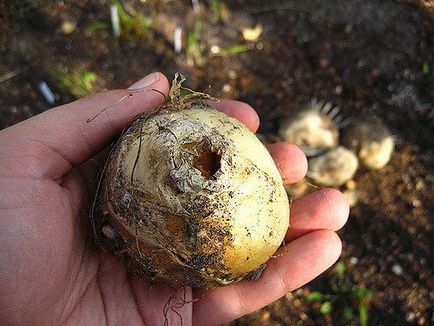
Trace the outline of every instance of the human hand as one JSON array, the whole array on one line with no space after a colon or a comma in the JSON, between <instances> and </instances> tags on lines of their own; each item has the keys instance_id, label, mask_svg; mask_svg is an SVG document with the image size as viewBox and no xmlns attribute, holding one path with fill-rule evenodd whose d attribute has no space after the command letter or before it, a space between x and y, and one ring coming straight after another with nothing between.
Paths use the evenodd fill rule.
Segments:
<instances>
[{"instance_id":1,"label":"human hand","mask_svg":"<svg viewBox=\"0 0 434 326\"><path fill-rule=\"evenodd\" d=\"M166 78L160 73L154 73L135 84L128 90L116 90L95 95L52 109L0 132L0 323L10 325L16 324L43 325L67 324L94 325L106 324L141 325L180 324L180 315L184 325L217 325L254 311L313 279L334 263L341 252L341 242L334 232L342 227L348 216L348 207L339 191L324 189L293 202L291 209L291 225L286 236L287 254L271 260L258 281L244 281L228 286L210 290L198 301L184 305L166 318L163 313L165 304L171 294L170 289L162 285L153 285L128 274L121 263L95 246L89 229L88 210L93 198L98 172L104 159L94 157L115 138L135 115L162 104L163 98L154 88L167 95L169 86ZM294 183L303 177L307 169L306 157L296 146L281 143L268 146L285 183ZM254 132L258 128L259 120L253 109L244 103L224 100L213 104L216 108L242 121ZM190 288L183 293L187 301L201 295ZM117 105L105 111L90 123L85 121L113 103Z\"/></svg>"}]
</instances>

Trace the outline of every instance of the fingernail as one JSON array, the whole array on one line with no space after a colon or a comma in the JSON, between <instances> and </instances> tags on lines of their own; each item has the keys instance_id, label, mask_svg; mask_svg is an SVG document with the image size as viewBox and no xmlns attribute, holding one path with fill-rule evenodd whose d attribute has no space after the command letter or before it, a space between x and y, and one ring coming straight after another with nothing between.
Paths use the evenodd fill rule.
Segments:
<instances>
[{"instance_id":1,"label":"fingernail","mask_svg":"<svg viewBox=\"0 0 434 326\"><path fill-rule=\"evenodd\" d=\"M156 72L150 74L138 81L131 85L128 89L132 90L136 89L140 89L148 87L157 82L160 80L160 73Z\"/></svg>"}]
</instances>

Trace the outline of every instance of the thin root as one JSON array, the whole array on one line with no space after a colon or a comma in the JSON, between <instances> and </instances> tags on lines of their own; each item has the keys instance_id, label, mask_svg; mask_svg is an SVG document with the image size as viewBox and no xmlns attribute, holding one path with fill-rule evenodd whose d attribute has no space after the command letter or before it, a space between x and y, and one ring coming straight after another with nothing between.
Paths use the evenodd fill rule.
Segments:
<instances>
[{"instance_id":1,"label":"thin root","mask_svg":"<svg viewBox=\"0 0 434 326\"><path fill-rule=\"evenodd\" d=\"M143 129L143 125L142 125L140 130L139 141L138 151L133 165L131 175L131 179L130 181L132 186L134 186L134 174L140 157L142 146L142 139Z\"/></svg>"},{"instance_id":2,"label":"thin root","mask_svg":"<svg viewBox=\"0 0 434 326\"><path fill-rule=\"evenodd\" d=\"M136 247L139 254L140 258L143 258L143 255L141 251L138 239L138 224L139 223L135 222L135 234L136 232L135 236Z\"/></svg>"},{"instance_id":3,"label":"thin root","mask_svg":"<svg viewBox=\"0 0 434 326\"><path fill-rule=\"evenodd\" d=\"M283 247L284 251L284 252L276 255L272 255L271 254L270 259L275 259L280 257L285 256L289 253L288 249L287 249L285 240L283 238L281 246Z\"/></svg>"},{"instance_id":4,"label":"thin root","mask_svg":"<svg viewBox=\"0 0 434 326\"><path fill-rule=\"evenodd\" d=\"M116 106L126 99L127 98L132 97L135 93L139 93L144 91L144 89L138 89L136 90L129 90L128 93L121 97L117 102L110 105L104 108L94 116L91 118L89 118L85 121L88 123L92 122L94 120L104 112Z\"/></svg>"},{"instance_id":5,"label":"thin root","mask_svg":"<svg viewBox=\"0 0 434 326\"><path fill-rule=\"evenodd\" d=\"M170 310L176 314L180 319L181 323L181 326L183 325L183 319L181 314L177 311L175 310L177 309L176 305L172 305L171 303L174 298L176 297L176 293L177 291L175 288L171 287L170 286L171 291L170 295L163 308L164 322L164 326L169 326L169 317L168 319L169 310Z\"/></svg>"}]
</instances>

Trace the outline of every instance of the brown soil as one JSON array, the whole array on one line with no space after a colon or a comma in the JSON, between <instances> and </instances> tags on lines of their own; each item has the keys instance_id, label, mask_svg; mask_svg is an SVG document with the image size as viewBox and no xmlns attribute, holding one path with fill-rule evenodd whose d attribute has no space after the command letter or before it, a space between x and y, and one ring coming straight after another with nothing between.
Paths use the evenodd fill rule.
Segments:
<instances>
[{"instance_id":1,"label":"brown soil","mask_svg":"<svg viewBox=\"0 0 434 326\"><path fill-rule=\"evenodd\" d=\"M342 260L347 268L344 277L346 284L371 289L374 295L366 301L370 325L434 324L433 308L434 284L433 272L434 162L434 20L426 8L414 4L430 3L426 1L373 0L273 2L246 0L222 1L225 6L223 21L217 21L207 3L202 0L202 55L193 66L185 54L186 30L193 30L194 18L190 1L124 1L125 7L154 19L154 25L139 36L133 32L118 39L113 37L110 28L109 4L98 0L50 1L31 0L19 1L8 0L0 5L0 128L4 128L50 108L39 92L38 83L45 80L58 96L54 106L70 101L76 97L49 73L50 69L73 73L89 69L98 75L92 91L125 87L149 72L159 70L170 76L177 71L186 74L190 88L205 90L212 84L210 92L215 96L241 99L256 108L262 118L261 134L273 134L282 118L313 97L339 105L345 117L356 118L362 114L375 114L382 117L399 141L391 163L376 172L360 170L354 178L361 198L352 211L348 224L340 233L343 240ZM332 269L312 282L260 311L235 321L230 325L338 325L359 324L357 302L337 290L338 274ZM244 44L240 29L262 24L263 31L258 40L241 47L244 53L234 53L234 45ZM328 295L333 305L331 313L320 314L320 303L306 300L312 290ZM184 27L184 50L180 53L174 53L172 35L177 24ZM70 34L62 33L61 26L68 20L77 26ZM353 308L354 318L345 318L344 312L346 304ZM210 53L213 44L224 50L218 55ZM107 27L93 31L96 23L105 23Z\"/></svg>"}]
</instances>

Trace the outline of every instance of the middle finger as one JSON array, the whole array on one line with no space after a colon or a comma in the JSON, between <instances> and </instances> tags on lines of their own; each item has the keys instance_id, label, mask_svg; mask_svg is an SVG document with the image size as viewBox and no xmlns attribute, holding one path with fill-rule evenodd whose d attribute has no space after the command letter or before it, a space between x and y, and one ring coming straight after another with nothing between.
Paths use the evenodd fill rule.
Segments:
<instances>
[{"instance_id":1,"label":"middle finger","mask_svg":"<svg viewBox=\"0 0 434 326\"><path fill-rule=\"evenodd\" d=\"M289 242L315 230L324 229L335 231L339 230L346 223L349 212L349 207L340 191L330 188L325 188L293 201L291 205L290 216L290 225L284 241Z\"/></svg>"}]
</instances>

